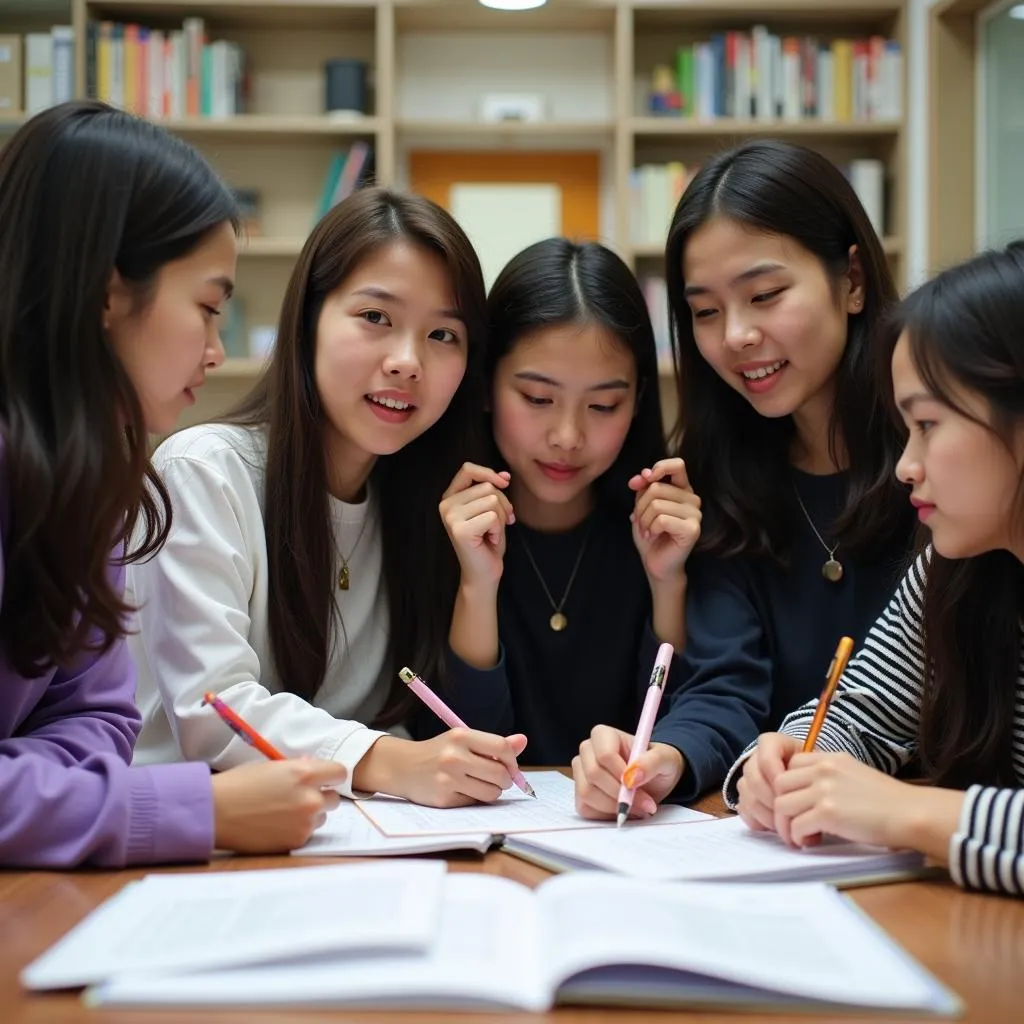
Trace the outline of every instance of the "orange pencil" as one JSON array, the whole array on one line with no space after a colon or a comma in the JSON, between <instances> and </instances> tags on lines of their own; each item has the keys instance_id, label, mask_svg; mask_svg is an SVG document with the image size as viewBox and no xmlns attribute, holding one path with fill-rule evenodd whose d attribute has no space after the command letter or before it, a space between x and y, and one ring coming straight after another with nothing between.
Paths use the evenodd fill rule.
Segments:
<instances>
[{"instance_id":1,"label":"orange pencil","mask_svg":"<svg viewBox=\"0 0 1024 1024\"><path fill-rule=\"evenodd\" d=\"M207 692L204 696L202 703L210 705L221 718L243 741L252 746L271 760L285 760L284 755L280 752L249 725L218 697L211 692Z\"/></svg>"},{"instance_id":2,"label":"orange pencil","mask_svg":"<svg viewBox=\"0 0 1024 1024\"><path fill-rule=\"evenodd\" d=\"M837 687L838 681L844 670L854 647L854 642L850 637L844 636L840 640L828 671L825 687L820 698L807 736L804 743L803 752L807 753L814 750L821 728Z\"/></svg>"}]
</instances>

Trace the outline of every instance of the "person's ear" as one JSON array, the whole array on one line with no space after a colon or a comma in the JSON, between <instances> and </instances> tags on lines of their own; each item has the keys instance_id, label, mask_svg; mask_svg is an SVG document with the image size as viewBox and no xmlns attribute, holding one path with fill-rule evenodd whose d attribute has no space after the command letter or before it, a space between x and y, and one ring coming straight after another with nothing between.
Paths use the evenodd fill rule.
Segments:
<instances>
[{"instance_id":1,"label":"person's ear","mask_svg":"<svg viewBox=\"0 0 1024 1024\"><path fill-rule=\"evenodd\" d=\"M104 303L103 320L103 327L108 332L117 328L127 320L133 308L133 293L117 270L112 271L108 284Z\"/></svg>"},{"instance_id":2,"label":"person's ear","mask_svg":"<svg viewBox=\"0 0 1024 1024\"><path fill-rule=\"evenodd\" d=\"M866 300L865 280L862 263L857 245L852 245L849 250L849 268L845 275L848 283L848 288L846 298L846 310L848 314L857 314L863 311Z\"/></svg>"}]
</instances>

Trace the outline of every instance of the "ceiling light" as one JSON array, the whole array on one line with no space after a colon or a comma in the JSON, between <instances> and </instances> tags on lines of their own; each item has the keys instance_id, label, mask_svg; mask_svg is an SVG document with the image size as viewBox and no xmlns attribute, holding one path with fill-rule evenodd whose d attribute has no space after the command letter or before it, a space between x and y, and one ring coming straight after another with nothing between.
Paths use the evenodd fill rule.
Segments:
<instances>
[{"instance_id":1,"label":"ceiling light","mask_svg":"<svg viewBox=\"0 0 1024 1024\"><path fill-rule=\"evenodd\" d=\"M1024 21L1024 4L1016 4L1009 9L1008 14L1011 19L1020 20Z\"/></svg>"},{"instance_id":2,"label":"ceiling light","mask_svg":"<svg viewBox=\"0 0 1024 1024\"><path fill-rule=\"evenodd\" d=\"M510 11L520 11L532 9L543 6L547 0L478 0L482 5L492 9Z\"/></svg>"}]
</instances>

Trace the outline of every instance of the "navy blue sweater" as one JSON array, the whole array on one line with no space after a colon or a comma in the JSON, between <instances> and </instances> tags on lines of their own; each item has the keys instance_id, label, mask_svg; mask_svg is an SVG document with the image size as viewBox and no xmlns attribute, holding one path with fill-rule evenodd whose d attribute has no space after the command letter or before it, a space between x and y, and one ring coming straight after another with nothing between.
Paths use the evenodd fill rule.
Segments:
<instances>
[{"instance_id":1,"label":"navy blue sweater","mask_svg":"<svg viewBox=\"0 0 1024 1024\"><path fill-rule=\"evenodd\" d=\"M470 726L498 733L524 732L529 742L519 762L537 765L567 766L595 724L606 724L634 732L659 644L651 629L651 591L633 540L628 514L599 508L582 525L563 533L541 533L518 523L511 527L497 602L502 656L494 669L475 670L450 653L449 663L460 711ZM553 609L526 554L524 539L556 603L564 592L588 530L587 546L563 609L569 624L563 632L552 631L549 622ZM682 668L678 656L670 670L669 687Z\"/></svg>"},{"instance_id":2,"label":"navy blue sweater","mask_svg":"<svg viewBox=\"0 0 1024 1024\"><path fill-rule=\"evenodd\" d=\"M798 522L789 567L784 569L762 559L692 557L688 563L687 642L681 668L671 685L672 694L655 728L652 740L674 745L686 759L686 771L672 798L685 803L720 785L734 761L760 732L774 730L785 715L820 693L839 638L848 634L858 646L890 599L908 559L912 536L910 530L892 539L875 559L845 557L841 546L835 553L845 572L839 583L826 582L820 571L829 555L802 516ZM816 476L794 471L795 485L814 524L826 539L843 502L846 475Z\"/></svg>"}]
</instances>

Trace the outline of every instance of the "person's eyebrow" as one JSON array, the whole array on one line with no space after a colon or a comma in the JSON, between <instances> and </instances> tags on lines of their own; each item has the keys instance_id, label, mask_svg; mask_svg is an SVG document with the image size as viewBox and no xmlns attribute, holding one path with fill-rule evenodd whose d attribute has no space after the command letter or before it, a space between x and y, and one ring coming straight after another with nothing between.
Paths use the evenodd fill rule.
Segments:
<instances>
[{"instance_id":1,"label":"person's eyebrow","mask_svg":"<svg viewBox=\"0 0 1024 1024\"><path fill-rule=\"evenodd\" d=\"M774 262L761 262L742 272L732 280L731 285L740 284L763 275L786 269L784 265ZM687 285L684 290L684 297L688 298L692 296L707 294L709 289L699 285Z\"/></svg>"},{"instance_id":2,"label":"person's eyebrow","mask_svg":"<svg viewBox=\"0 0 1024 1024\"><path fill-rule=\"evenodd\" d=\"M401 306L405 306L406 302L399 296L383 288L376 286L366 286L353 292L352 295L362 295ZM459 310L455 308L443 308L432 311L431 315L442 318L458 320L464 322L464 318Z\"/></svg>"},{"instance_id":3,"label":"person's eyebrow","mask_svg":"<svg viewBox=\"0 0 1024 1024\"><path fill-rule=\"evenodd\" d=\"M223 276L217 276L212 278L208 279L207 283L217 286L222 288L225 299L230 298L234 291L235 284L229 277Z\"/></svg>"},{"instance_id":4,"label":"person's eyebrow","mask_svg":"<svg viewBox=\"0 0 1024 1024\"><path fill-rule=\"evenodd\" d=\"M560 388L564 386L558 381L545 375L532 371L521 371L514 374L514 378L522 380ZM628 390L631 386L629 382L623 379L613 379L593 385L587 388L588 391L621 390Z\"/></svg>"},{"instance_id":5,"label":"person's eyebrow","mask_svg":"<svg viewBox=\"0 0 1024 1024\"><path fill-rule=\"evenodd\" d=\"M936 401L935 396L923 391L918 391L910 394L899 400L898 407L902 410L909 413L915 404L922 401Z\"/></svg>"}]
</instances>

